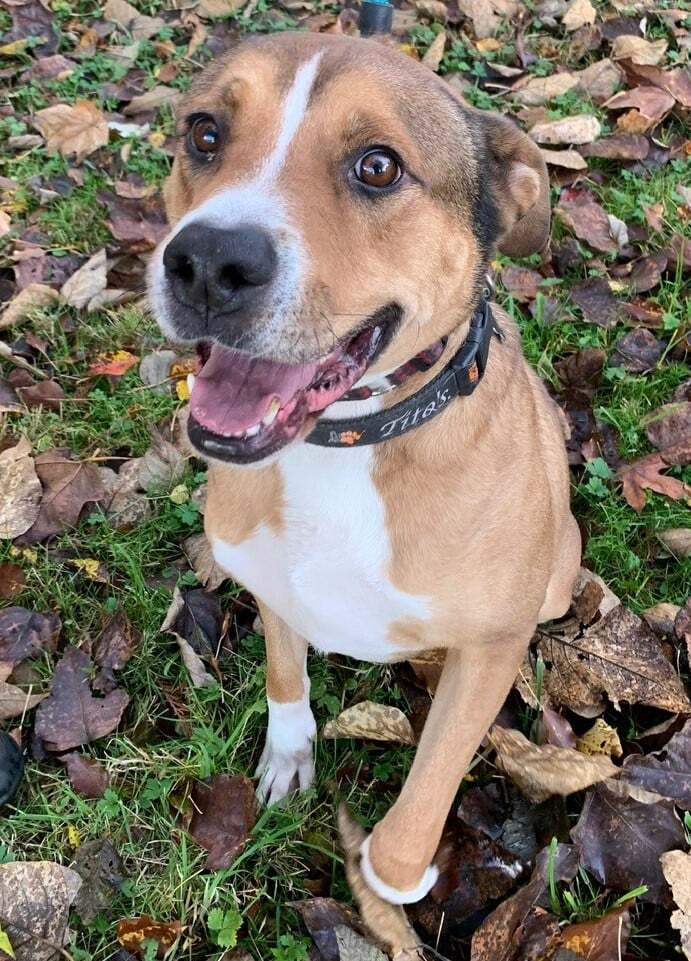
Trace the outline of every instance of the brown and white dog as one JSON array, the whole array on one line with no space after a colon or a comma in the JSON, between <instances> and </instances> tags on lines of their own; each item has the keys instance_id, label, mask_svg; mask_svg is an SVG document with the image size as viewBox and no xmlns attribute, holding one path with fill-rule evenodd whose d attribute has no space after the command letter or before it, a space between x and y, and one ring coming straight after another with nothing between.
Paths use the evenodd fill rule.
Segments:
<instances>
[{"instance_id":1,"label":"brown and white dog","mask_svg":"<svg viewBox=\"0 0 691 961\"><path fill-rule=\"evenodd\" d=\"M362 846L362 871L372 890L393 903L413 902L428 893L438 874L432 863L447 813L465 771L512 685L537 623L566 612L581 550L578 529L569 510L569 482L560 420L546 392L523 358L515 323L495 306L490 309L506 336L492 339L484 376L470 396L427 401L411 431L390 427L383 443L359 443L363 431L336 431L337 447L305 441L319 422L351 422L414 398L442 370L469 336L494 251L523 256L543 247L549 231L548 180L538 148L507 119L472 109L428 69L380 44L345 37L293 34L247 40L203 72L180 111L180 144L165 194L172 230L152 259L151 298L162 329L177 341L197 343L203 365L191 390L190 438L210 463L206 531L218 564L255 594L266 630L269 728L259 768L261 795L271 803L312 783L315 723L309 704L308 647L376 662L395 661L426 649L446 648L444 671L409 775L395 804Z\"/></svg>"}]
</instances>

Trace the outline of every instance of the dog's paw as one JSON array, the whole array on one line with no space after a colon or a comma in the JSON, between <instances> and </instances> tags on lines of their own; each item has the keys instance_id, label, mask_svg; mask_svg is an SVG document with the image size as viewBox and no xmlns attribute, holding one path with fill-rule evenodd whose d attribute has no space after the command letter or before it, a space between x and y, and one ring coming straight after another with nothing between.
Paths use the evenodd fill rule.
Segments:
<instances>
[{"instance_id":1,"label":"dog's paw","mask_svg":"<svg viewBox=\"0 0 691 961\"><path fill-rule=\"evenodd\" d=\"M290 704L281 704L269 701L269 722L265 747L255 774L259 781L257 795L261 803L274 805L296 790L305 791L313 784L315 771L313 753L313 744L316 733L316 724L307 700Z\"/></svg>"}]
</instances>

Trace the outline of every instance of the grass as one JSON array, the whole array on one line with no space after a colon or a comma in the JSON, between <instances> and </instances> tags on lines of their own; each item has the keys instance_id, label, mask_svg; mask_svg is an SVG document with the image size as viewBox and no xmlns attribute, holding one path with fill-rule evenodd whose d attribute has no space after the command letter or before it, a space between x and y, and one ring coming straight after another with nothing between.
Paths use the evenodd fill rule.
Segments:
<instances>
[{"instance_id":1,"label":"grass","mask_svg":"<svg viewBox=\"0 0 691 961\"><path fill-rule=\"evenodd\" d=\"M233 653L223 660L223 684L203 691L190 690L174 639L159 632L175 582L188 586L195 582L182 558L181 540L202 528L199 513L160 490L151 494L152 518L128 533L114 531L99 510L93 510L82 525L50 545L18 550L0 541L0 562L9 558L23 567L28 585L15 602L32 609L60 611L65 640L76 645L97 637L106 613L121 607L141 634L140 650L120 676L132 700L121 731L88 749L110 772L112 785L103 799L87 802L72 790L62 767L46 761L30 762L16 806L3 821L0 860L44 859L70 863L77 842L108 835L123 857L130 876L112 905L86 928L75 923L69 950L74 961L106 961L115 954L114 922L123 917L147 914L161 920L181 919L188 931L170 957L176 961L216 961L242 914L238 940L262 961L307 961L309 944L288 902L318 892L348 899L334 828L335 802L344 797L364 823L374 824L395 797L412 758L412 750L346 741L320 741L317 751L317 785L282 809L263 812L243 855L231 869L210 875L203 873L204 853L187 838L183 824L192 780L223 771L252 773L261 750L265 720L263 643L260 637L233 627ZM38 311L26 327L49 342L56 377L68 396L59 411L34 410L10 422L13 433L26 435L37 452L66 445L80 457L139 456L149 447L149 426L175 414L176 399L142 388L134 371L115 384L87 378L87 367L96 354L126 347L137 353L161 343L155 325L133 306L70 318L74 332L66 334L58 309ZM29 180L67 176L69 164L39 147L17 152L3 149L5 138L31 131L25 118L50 103L98 97L102 84L120 79L121 66L99 54L81 61L68 80L19 84L9 97L16 115L0 119L0 173L21 184L13 196L13 217L35 216L54 254L89 253L109 240L104 208L95 201L99 190L112 184L108 166L116 162L120 143L105 149L103 164L86 159L84 185L40 208ZM652 494L639 516L624 502L619 485L596 468L574 474L574 508L588 536L584 559L637 612L658 601L684 602L691 582L691 560L680 561L662 553L656 534L666 528L688 526L688 508ZM630 460L648 452L644 421L691 373L687 365L665 362L647 376L605 376L594 401L597 415L620 430L622 456ZM561 302L556 323L543 323L499 293L522 326L527 357L545 379L556 383L554 361L579 347L600 346L609 351L623 330L608 332L585 323L569 300L569 287L586 276L585 269L545 291ZM366 698L409 707L393 670L334 659L310 658L314 708L319 726L349 703ZM674 186L689 177L689 161L637 176L604 161L592 163L604 176L598 192L608 211L630 222L643 222L642 203L662 203L669 228L682 229ZM511 61L515 52L510 38L483 56L460 37L448 47L441 71L464 70L474 84L484 77L486 60ZM664 336L673 339L683 327L686 291L679 271L651 294L664 316ZM159 185L170 168L166 154L147 140L133 143L125 169ZM259 0L250 19L236 11L229 18L231 28L251 32L294 28L297 22L266 0ZM589 918L612 903L582 878L567 898L563 890L560 917ZM59 29L100 16L100 4L87 0L53 0ZM136 63L153 87L162 59L154 43L142 43ZM185 59L185 39L173 31L178 86L185 87L198 65ZM110 573L107 585L91 581L68 561L95 557ZM412 42L422 53L433 40L438 27L420 26L413 33ZM575 96L558 100L555 114L568 115L590 108ZM493 106L493 100L478 84L471 96L479 107ZM528 70L545 76L555 65L540 56ZM190 492L199 484L198 466L190 466L184 482ZM154 0L138 6L152 16L169 5ZM163 112L152 129L170 132L172 116ZM186 718L177 718L169 697L186 704ZM226 608L238 591L230 584L222 590ZM54 664L47 658L37 669L47 679Z\"/></svg>"}]
</instances>

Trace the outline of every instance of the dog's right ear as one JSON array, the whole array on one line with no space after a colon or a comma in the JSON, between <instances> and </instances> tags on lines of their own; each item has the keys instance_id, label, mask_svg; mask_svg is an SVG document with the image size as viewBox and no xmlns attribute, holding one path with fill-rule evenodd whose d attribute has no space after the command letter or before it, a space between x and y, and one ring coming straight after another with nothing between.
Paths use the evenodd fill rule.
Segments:
<instances>
[{"instance_id":1,"label":"dog's right ear","mask_svg":"<svg viewBox=\"0 0 691 961\"><path fill-rule=\"evenodd\" d=\"M550 192L547 168L537 145L510 120L498 114L475 111L484 137L485 157L479 173L480 191L489 190L488 202L494 207L494 219L499 232L493 242L500 252L512 257L522 257L541 250L549 239L550 223Z\"/></svg>"}]
</instances>

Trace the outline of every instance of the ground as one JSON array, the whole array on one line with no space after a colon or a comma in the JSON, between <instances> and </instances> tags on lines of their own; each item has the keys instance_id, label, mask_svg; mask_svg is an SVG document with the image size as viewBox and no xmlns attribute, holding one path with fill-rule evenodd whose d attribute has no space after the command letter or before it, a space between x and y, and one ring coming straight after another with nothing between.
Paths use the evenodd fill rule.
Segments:
<instances>
[{"instance_id":1,"label":"ground","mask_svg":"<svg viewBox=\"0 0 691 961\"><path fill-rule=\"evenodd\" d=\"M202 462L191 460L140 495L149 504L141 520L120 530L101 504L87 504L77 527L62 523L55 537L0 542L4 604L60 615L61 645L91 646L111 614L122 611L138 636L136 652L117 677L131 699L119 729L82 750L107 770L111 784L99 799L85 799L70 785L64 767L34 742L19 795L2 820L0 863L45 860L67 865L84 842L108 836L123 860L127 881L89 924L72 915L68 953L76 961L129 957L116 941L116 922L141 915L186 926L168 958L219 959L235 935L254 959L307 960L312 943L290 901L324 895L350 902L335 830L335 804L346 799L362 822L371 826L390 806L413 756L413 748L352 739L318 741L316 787L283 808L262 812L241 854L229 869L205 871L206 852L188 836L190 784L223 772L251 775L261 750L265 722L263 641L254 631L251 599L228 581L216 591L227 619L217 684L193 688L174 637L160 631L176 583L184 592L200 585L180 544L203 528L196 492L205 479ZM201 65L239 33L293 29L354 30L355 12L306 0L278 5L267 1L136 2L139 12L162 21L152 25L128 18L116 2L107 17L92 0L32 0L0 6L2 75L6 84L1 110L0 296L10 302L32 281L62 292L60 298L24 309L15 322L0 314L0 329L12 356L0 360L0 452L27 438L35 455L67 447L78 460L114 469L149 450L152 424L166 428L185 403L184 370L174 371L161 393L142 382L136 362L164 345L140 298L143 259L162 233L159 188L169 169L174 125L170 97L156 110L126 106L150 89L184 90ZM424 57L478 106L517 114L524 126L581 115L599 118L604 136L631 132L648 146L643 159L589 157L578 171L552 165L554 206L566 207L585 190L593 205L627 225L629 237L590 243L578 215L554 218L551 257L534 256L519 274L497 261L498 299L521 323L526 354L562 405L572 428L573 504L585 538L584 561L636 615L661 602L684 606L691 582L691 550L667 550L659 534L689 528L688 455L664 463L662 478L676 480L676 499L650 490L624 494L622 467L689 438L689 370L688 253L679 242L689 230L691 153L682 90L651 123L634 117L627 128L599 96L575 88L528 109L505 92L515 78L548 77L558 71L579 70L611 54L616 37L638 35L648 4L595 4L596 23L565 29L562 3L524 4L520 16L504 18L498 3L488 31L454 5L425 0L398 14L396 39L410 56ZM408 670L313 657L309 668L318 726L364 699L394 705L416 718L427 695ZM656 69L674 70L688 62L690 15L662 1L645 21L646 40L666 44ZM599 883L586 871L550 905L562 925L602 915L626 890ZM661 912L646 905L634 907L628 957L671 957L679 942ZM65 118L52 133L45 109L83 101L130 128L111 129L95 144L104 116L90 120L82 151ZM654 706L642 714L608 703L605 717L629 747L643 729L663 719ZM106 248L109 270L82 301L63 284L91 256ZM470 935L498 898L480 899L459 927L449 958L469 958ZM675 398L683 421L662 442L650 432L651 414ZM49 651L32 663L34 689L47 690L57 657ZM40 381L40 371L59 386L60 396L43 402L22 391ZM647 331L642 362L639 344L624 344L624 365L617 365L615 345L635 327ZM5 731L21 729L26 749L31 747L32 712L4 721ZM581 796L564 807L559 839L564 842L583 805ZM688 682L688 660L677 635L665 652ZM624 57L617 88L636 88L635 65ZM526 734L535 730L536 713L513 706ZM593 278L604 278L597 305L583 304ZM463 791L497 775L481 765ZM592 723L564 709L562 713L580 734ZM492 63L516 68L511 78L490 70ZM17 566L24 583L16 590L8 583ZM101 308L90 298L105 291L110 300ZM584 361L578 369L563 367L568 356ZM155 940L139 956L155 957Z\"/></svg>"}]
</instances>

